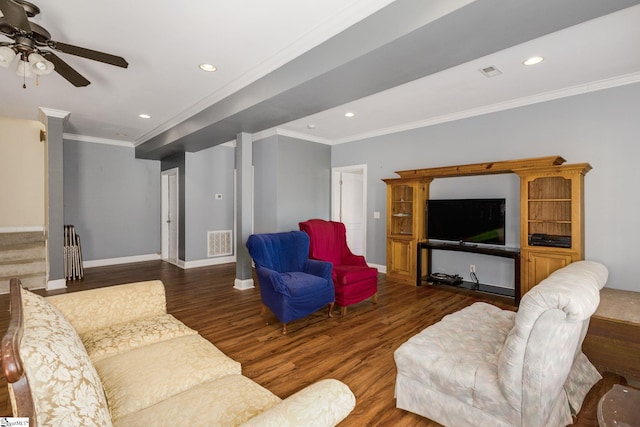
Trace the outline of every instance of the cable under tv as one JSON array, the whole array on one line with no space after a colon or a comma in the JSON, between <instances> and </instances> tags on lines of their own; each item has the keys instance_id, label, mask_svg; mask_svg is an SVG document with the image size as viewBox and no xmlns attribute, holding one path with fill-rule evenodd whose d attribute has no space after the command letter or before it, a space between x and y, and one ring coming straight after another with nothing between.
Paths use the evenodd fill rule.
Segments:
<instances>
[{"instance_id":1,"label":"cable under tv","mask_svg":"<svg viewBox=\"0 0 640 427\"><path fill-rule=\"evenodd\" d=\"M456 274L454 275L442 273L432 273L428 275L428 280L432 282L445 284L450 285L458 285L463 282L462 277Z\"/></svg>"}]
</instances>

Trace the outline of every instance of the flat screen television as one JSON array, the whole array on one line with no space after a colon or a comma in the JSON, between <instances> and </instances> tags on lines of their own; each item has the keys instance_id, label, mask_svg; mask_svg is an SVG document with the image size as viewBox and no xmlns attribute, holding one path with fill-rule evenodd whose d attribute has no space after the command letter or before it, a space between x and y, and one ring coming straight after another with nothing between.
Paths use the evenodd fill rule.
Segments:
<instances>
[{"instance_id":1,"label":"flat screen television","mask_svg":"<svg viewBox=\"0 0 640 427\"><path fill-rule=\"evenodd\" d=\"M427 235L429 239L469 243L476 243L500 245L505 245L505 199L431 199L426 201L426 219Z\"/></svg>"}]
</instances>

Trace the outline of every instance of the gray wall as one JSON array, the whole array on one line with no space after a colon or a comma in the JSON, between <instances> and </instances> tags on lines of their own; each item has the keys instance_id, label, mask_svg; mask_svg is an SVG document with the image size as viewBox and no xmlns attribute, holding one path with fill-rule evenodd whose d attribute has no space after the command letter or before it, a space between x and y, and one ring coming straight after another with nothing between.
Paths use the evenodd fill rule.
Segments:
<instances>
[{"instance_id":1,"label":"gray wall","mask_svg":"<svg viewBox=\"0 0 640 427\"><path fill-rule=\"evenodd\" d=\"M273 136L253 143L254 181L254 220L253 233L260 233L274 232L278 231L278 209L277 205L278 189L278 136Z\"/></svg>"},{"instance_id":2,"label":"gray wall","mask_svg":"<svg viewBox=\"0 0 640 427\"><path fill-rule=\"evenodd\" d=\"M74 224L82 240L82 253L84 261L160 253L160 162L135 159L133 148L64 140L64 224Z\"/></svg>"},{"instance_id":3,"label":"gray wall","mask_svg":"<svg viewBox=\"0 0 640 427\"><path fill-rule=\"evenodd\" d=\"M399 170L554 155L561 155L570 163L589 162L594 168L585 176L585 196L586 258L602 262L611 270L607 287L640 291L640 265L637 261L635 244L640 232L640 203L635 195L640 176L637 160L640 156L638 137L640 133L640 84L632 84L428 127L332 146L332 167L368 163L368 214L371 219L374 211L380 211L382 219L368 221L367 260L377 264L385 264L385 240L386 188L381 179L395 177L394 171ZM496 191L506 195L510 207L514 206L512 199L516 197L517 180L496 184L493 176L435 180L431 187L431 198L452 194L482 197L496 195ZM511 287L510 271L504 259L485 257L475 261L481 281ZM452 270L468 276L469 258L463 257L458 263L444 265L442 259L434 259L434 270ZM511 208L509 219L514 222L515 209ZM494 280L490 274L495 270L501 271Z\"/></svg>"},{"instance_id":4,"label":"gray wall","mask_svg":"<svg viewBox=\"0 0 640 427\"><path fill-rule=\"evenodd\" d=\"M185 184L186 219L185 230L185 261L203 260L207 258L207 232L217 230L234 230L234 148L226 146L217 146L194 153L186 153ZM215 194L221 194L223 199L215 199Z\"/></svg>"},{"instance_id":5,"label":"gray wall","mask_svg":"<svg viewBox=\"0 0 640 427\"><path fill-rule=\"evenodd\" d=\"M283 136L274 136L254 143L254 214L254 233L299 230L298 223L311 218L328 218L330 211L330 179L331 147L325 145Z\"/></svg>"}]
</instances>

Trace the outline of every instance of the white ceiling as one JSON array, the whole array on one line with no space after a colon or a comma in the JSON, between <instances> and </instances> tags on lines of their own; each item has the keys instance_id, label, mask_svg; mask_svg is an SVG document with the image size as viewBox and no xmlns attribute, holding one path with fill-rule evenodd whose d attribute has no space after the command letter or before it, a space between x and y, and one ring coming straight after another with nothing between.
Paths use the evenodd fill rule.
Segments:
<instances>
[{"instance_id":1,"label":"white ceiling","mask_svg":"<svg viewBox=\"0 0 640 427\"><path fill-rule=\"evenodd\" d=\"M31 20L47 29L54 40L121 56L128 61L129 67L125 69L61 53L60 57L92 82L86 88L76 88L56 73L40 78L38 87L33 80L27 82L27 89L23 89L21 79L10 70L0 68L0 115L34 120L38 119L38 106L71 112L66 132L91 137L141 142L156 131L226 96L269 72L388 4L391 0L239 0L227 1L193 0L178 2L147 0L121 0L99 1L73 0L32 0L42 12ZM197 68L200 63L211 63L218 67L218 72L206 73ZM137 116L146 112L153 117L145 121ZM0 41L11 41L1 34Z\"/></svg>"},{"instance_id":2,"label":"white ceiling","mask_svg":"<svg viewBox=\"0 0 640 427\"><path fill-rule=\"evenodd\" d=\"M43 12L32 20L47 29L55 40L122 56L131 64L125 69L63 54L58 55L92 82L87 88L76 88L56 74L42 77L37 87L34 81L27 81L27 90L12 70L0 69L0 116L37 120L38 106L71 112L65 131L68 137L87 141L141 143L239 90L392 2L388 0L240 0L228 1L192 0L180 6L161 1L130 1L90 2L80 0L50 1L36 2ZM617 85L640 81L640 6L635 6L524 43L349 103L278 126L277 132L300 136L326 143L338 143L393 131L426 125ZM471 0L431 0L428 6L436 13L462 6ZM536 66L524 67L521 61L534 54L545 56L545 61ZM493 65L503 73L487 79L478 70ZM197 66L207 61L219 67L216 73L203 73ZM348 109L357 115L349 120L343 116ZM137 116L146 112L153 117L145 121Z\"/></svg>"},{"instance_id":3,"label":"white ceiling","mask_svg":"<svg viewBox=\"0 0 640 427\"><path fill-rule=\"evenodd\" d=\"M533 40L361 99L279 126L282 133L303 134L309 139L334 144L448 121L625 84L640 82L640 6L635 6ZM487 79L479 70L491 66L498 68L503 73ZM534 55L544 56L545 60L538 65L524 66L521 62ZM343 116L348 110L357 115L349 119Z\"/></svg>"}]
</instances>

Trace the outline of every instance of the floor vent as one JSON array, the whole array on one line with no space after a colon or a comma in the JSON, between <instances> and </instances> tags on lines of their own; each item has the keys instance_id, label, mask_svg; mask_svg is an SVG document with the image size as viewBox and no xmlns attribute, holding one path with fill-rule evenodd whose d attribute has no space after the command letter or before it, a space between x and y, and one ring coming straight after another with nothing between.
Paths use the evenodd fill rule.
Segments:
<instances>
[{"instance_id":1,"label":"floor vent","mask_svg":"<svg viewBox=\"0 0 640 427\"><path fill-rule=\"evenodd\" d=\"M233 254L232 230L220 230L218 231L210 231L207 233L208 241L208 257L224 256L228 256Z\"/></svg>"}]
</instances>

